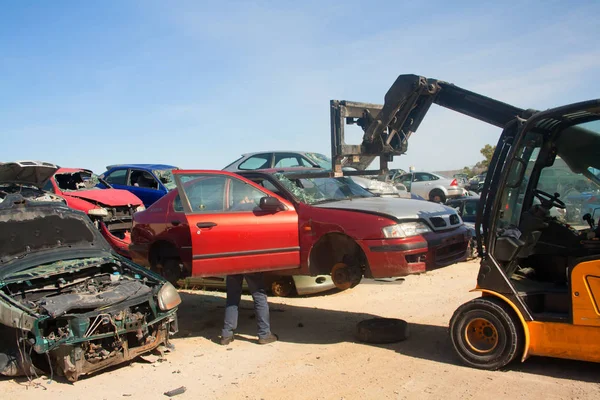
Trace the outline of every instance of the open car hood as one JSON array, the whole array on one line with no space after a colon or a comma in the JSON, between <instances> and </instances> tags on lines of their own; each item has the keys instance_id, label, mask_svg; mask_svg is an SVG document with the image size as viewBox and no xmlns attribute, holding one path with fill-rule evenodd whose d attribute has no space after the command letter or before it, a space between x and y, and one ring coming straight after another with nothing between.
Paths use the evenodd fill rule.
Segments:
<instances>
[{"instance_id":1,"label":"open car hood","mask_svg":"<svg viewBox=\"0 0 600 400\"><path fill-rule=\"evenodd\" d=\"M25 265L35 260L38 264L45 263L44 258L52 259L58 254L70 256L83 251L111 252L111 248L85 214L61 204L54 203L30 201L19 195L12 194L6 197L0 205L0 278L11 271L20 269L20 265Z\"/></svg>"},{"instance_id":2,"label":"open car hood","mask_svg":"<svg viewBox=\"0 0 600 400\"><path fill-rule=\"evenodd\" d=\"M14 162L0 163L0 183L15 183L32 185L39 188L43 187L59 168L58 166L50 163L37 161L16 161Z\"/></svg>"}]
</instances>

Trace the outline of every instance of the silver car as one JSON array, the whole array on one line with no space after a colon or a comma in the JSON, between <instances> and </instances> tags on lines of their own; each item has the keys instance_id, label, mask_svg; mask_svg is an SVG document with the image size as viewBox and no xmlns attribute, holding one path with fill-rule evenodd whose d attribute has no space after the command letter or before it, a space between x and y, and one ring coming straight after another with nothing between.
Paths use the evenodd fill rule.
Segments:
<instances>
[{"instance_id":1,"label":"silver car","mask_svg":"<svg viewBox=\"0 0 600 400\"><path fill-rule=\"evenodd\" d=\"M448 199L464 196L465 191L456 178L450 179L434 173L426 172L412 172L396 177L394 183L402 183L409 192L413 193L431 201L444 203Z\"/></svg>"},{"instance_id":2,"label":"silver car","mask_svg":"<svg viewBox=\"0 0 600 400\"><path fill-rule=\"evenodd\" d=\"M320 153L299 151L265 151L261 152L247 153L222 169L225 171L236 172L264 169L279 168L302 167L309 167L328 169L332 169L332 164L330 158Z\"/></svg>"}]
</instances>

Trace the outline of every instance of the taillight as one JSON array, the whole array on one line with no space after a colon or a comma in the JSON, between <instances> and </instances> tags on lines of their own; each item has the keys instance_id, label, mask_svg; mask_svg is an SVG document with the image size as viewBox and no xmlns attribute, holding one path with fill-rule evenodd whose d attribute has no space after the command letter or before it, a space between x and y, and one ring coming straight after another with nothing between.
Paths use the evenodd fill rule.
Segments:
<instances>
[{"instance_id":1,"label":"taillight","mask_svg":"<svg viewBox=\"0 0 600 400\"><path fill-rule=\"evenodd\" d=\"M450 185L451 186L458 186L457 179L453 179L453 180Z\"/></svg>"}]
</instances>

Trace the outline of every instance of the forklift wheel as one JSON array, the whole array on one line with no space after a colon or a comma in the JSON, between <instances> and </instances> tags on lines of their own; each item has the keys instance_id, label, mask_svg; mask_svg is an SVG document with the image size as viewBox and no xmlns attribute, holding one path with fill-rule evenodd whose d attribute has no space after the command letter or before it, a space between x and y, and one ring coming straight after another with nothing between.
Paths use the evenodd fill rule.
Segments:
<instances>
[{"instance_id":1,"label":"forklift wheel","mask_svg":"<svg viewBox=\"0 0 600 400\"><path fill-rule=\"evenodd\" d=\"M519 321L511 308L499 299L482 297L471 301L464 304L457 309L451 319L449 333L454 347L458 355L466 365L477 368L491 370L496 370L510 363L523 349L523 331Z\"/></svg>"}]
</instances>

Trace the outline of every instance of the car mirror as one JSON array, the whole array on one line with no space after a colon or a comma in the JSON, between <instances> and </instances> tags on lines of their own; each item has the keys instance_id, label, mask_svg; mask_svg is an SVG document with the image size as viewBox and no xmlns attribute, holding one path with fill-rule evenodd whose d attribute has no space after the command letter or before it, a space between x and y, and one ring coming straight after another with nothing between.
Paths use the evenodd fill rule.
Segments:
<instances>
[{"instance_id":1,"label":"car mirror","mask_svg":"<svg viewBox=\"0 0 600 400\"><path fill-rule=\"evenodd\" d=\"M270 211L274 212L279 210L283 208L283 204L280 201L280 200L274 197L268 196L267 196L260 198L259 207L259 208L265 211Z\"/></svg>"}]
</instances>

